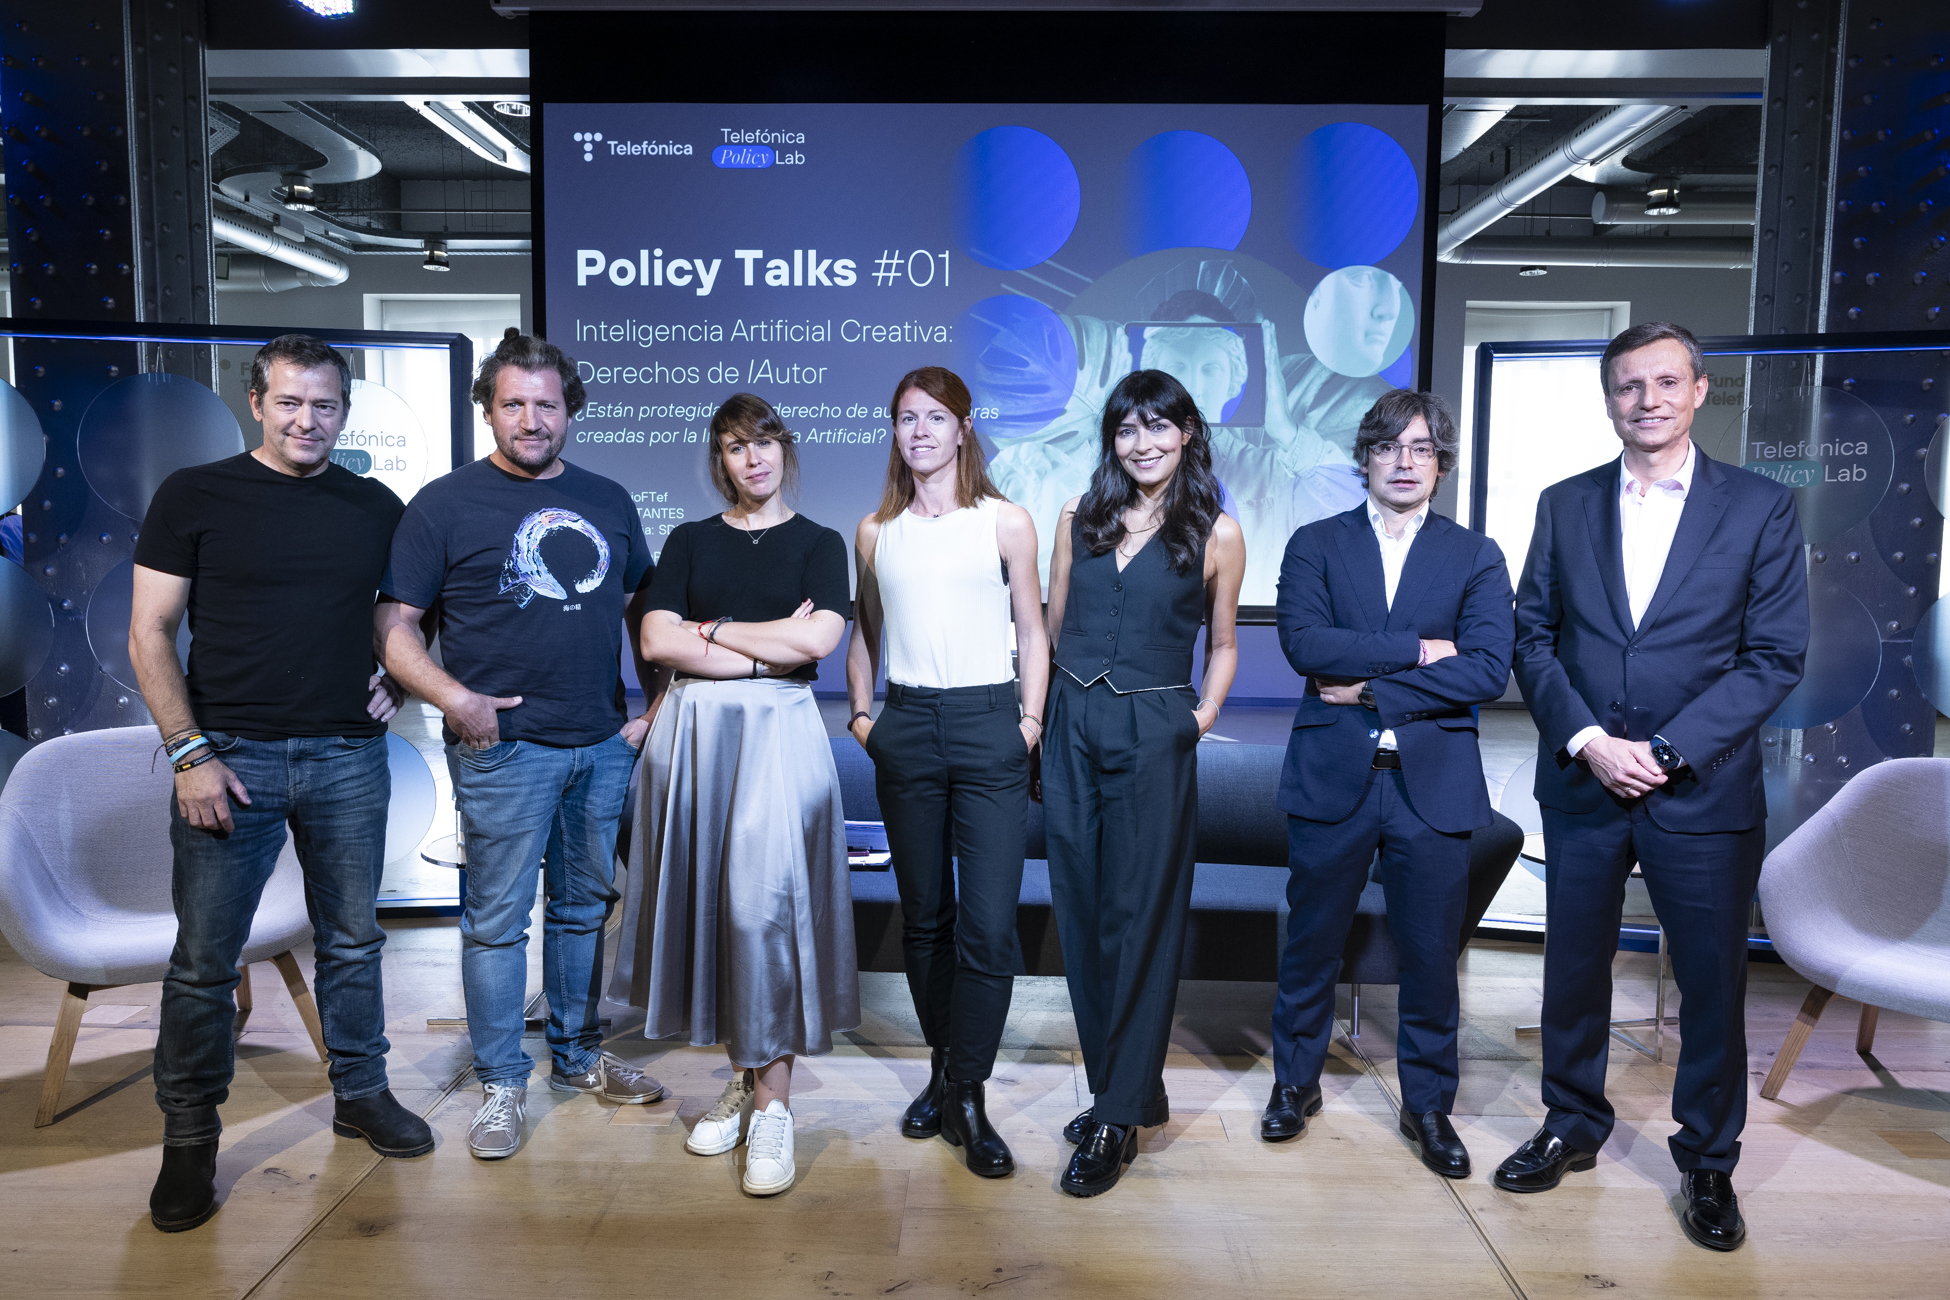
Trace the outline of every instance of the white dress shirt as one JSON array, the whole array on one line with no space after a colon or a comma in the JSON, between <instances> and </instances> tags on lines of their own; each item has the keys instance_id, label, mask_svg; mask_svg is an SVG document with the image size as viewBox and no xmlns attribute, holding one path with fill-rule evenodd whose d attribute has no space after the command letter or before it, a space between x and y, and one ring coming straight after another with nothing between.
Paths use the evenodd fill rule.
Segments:
<instances>
[{"instance_id":1,"label":"white dress shirt","mask_svg":"<svg viewBox=\"0 0 1950 1300\"><path fill-rule=\"evenodd\" d=\"M1406 559L1413 543L1426 521L1429 511L1427 502L1403 524L1399 538L1390 536L1385 525L1383 515L1370 496L1367 504L1368 516L1379 543L1384 575L1386 605L1391 609ZM1382 731L1378 748L1385 750L1396 750L1397 742L1392 729Z\"/></svg>"},{"instance_id":2,"label":"white dress shirt","mask_svg":"<svg viewBox=\"0 0 1950 1300\"><path fill-rule=\"evenodd\" d=\"M1693 478L1696 460L1695 450L1689 440L1685 461L1671 476L1656 481L1647 490L1622 462L1619 495L1621 553L1630 614L1634 631L1643 618L1662 577ZM1606 734L1602 727L1588 726L1572 737L1565 750L1574 758L1593 737Z\"/></svg>"}]
</instances>

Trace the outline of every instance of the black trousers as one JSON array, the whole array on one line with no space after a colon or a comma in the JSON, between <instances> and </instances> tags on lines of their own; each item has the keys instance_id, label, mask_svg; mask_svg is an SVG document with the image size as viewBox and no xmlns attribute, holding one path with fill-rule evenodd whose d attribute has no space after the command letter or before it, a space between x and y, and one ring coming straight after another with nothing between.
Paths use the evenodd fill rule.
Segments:
<instances>
[{"instance_id":1,"label":"black trousers","mask_svg":"<svg viewBox=\"0 0 1950 1300\"><path fill-rule=\"evenodd\" d=\"M1160 1125L1170 1118L1162 1074L1178 989L1196 846L1196 696L1191 687L1118 695L1104 682L1085 689L1059 669L1053 676L1043 763L1043 790L1053 903L1069 988L1097 1120L1118 1125Z\"/></svg>"},{"instance_id":2,"label":"black trousers","mask_svg":"<svg viewBox=\"0 0 1950 1300\"><path fill-rule=\"evenodd\" d=\"M1597 811L1579 815L1543 808L1547 855L1547 928L1542 1022L1543 1084L1547 1128L1576 1148L1597 1152L1611 1133L1616 1116L1604 1092L1610 1037L1612 977L1626 878L1638 862L1665 935L1681 1000L1679 1014L1681 1043L1671 1113L1682 1129L1668 1143L1680 1171L1703 1168L1730 1172L1737 1164L1747 1104L1747 1064L1744 1008L1750 909L1764 854L1764 825L1740 832L1692 834L1667 831L1652 821L1642 802L1622 806L1610 800Z\"/></svg>"},{"instance_id":3,"label":"black trousers","mask_svg":"<svg viewBox=\"0 0 1950 1300\"><path fill-rule=\"evenodd\" d=\"M948 1073L964 1083L989 1078L1022 961L1016 924L1023 871L1029 766L1014 681L939 691L889 683L886 706L870 731L866 749L876 765L876 786L901 899L905 974L927 1043L948 1051Z\"/></svg>"},{"instance_id":4,"label":"black trousers","mask_svg":"<svg viewBox=\"0 0 1950 1300\"><path fill-rule=\"evenodd\" d=\"M1389 926L1401 956L1397 1064L1403 1109L1418 1113L1452 1110L1458 1081L1457 1038L1459 1015L1456 958L1468 891L1470 835L1440 832L1426 824L1410 804L1400 770L1373 770L1366 795L1352 815L1336 824L1289 817L1290 916L1272 1024L1276 1080L1305 1087L1319 1080L1331 1038L1333 997L1347 935L1378 848Z\"/></svg>"}]
</instances>

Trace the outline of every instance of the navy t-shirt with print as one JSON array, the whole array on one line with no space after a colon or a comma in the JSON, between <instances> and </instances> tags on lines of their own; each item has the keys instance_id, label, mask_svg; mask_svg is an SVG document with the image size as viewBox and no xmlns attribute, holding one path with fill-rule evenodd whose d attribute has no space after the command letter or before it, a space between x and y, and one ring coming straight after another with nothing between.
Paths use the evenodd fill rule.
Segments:
<instances>
[{"instance_id":1,"label":"navy t-shirt with print","mask_svg":"<svg viewBox=\"0 0 1950 1300\"><path fill-rule=\"evenodd\" d=\"M595 744L618 732L625 720L625 689L620 672L624 606L654 569L632 498L618 483L570 464L552 478L528 479L505 473L484 457L430 483L410 502L395 534L381 592L420 609L438 606L438 638L444 669L471 691L497 697L521 696L524 703L499 713L499 737L561 747ZM450 745L458 738L443 725L443 735Z\"/></svg>"}]
</instances>

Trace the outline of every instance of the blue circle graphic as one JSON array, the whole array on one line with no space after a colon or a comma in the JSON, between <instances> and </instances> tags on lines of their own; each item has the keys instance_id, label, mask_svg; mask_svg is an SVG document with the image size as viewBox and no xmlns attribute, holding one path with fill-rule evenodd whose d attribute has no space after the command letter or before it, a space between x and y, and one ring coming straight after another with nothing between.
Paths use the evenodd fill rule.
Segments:
<instances>
[{"instance_id":1,"label":"blue circle graphic","mask_svg":"<svg viewBox=\"0 0 1950 1300\"><path fill-rule=\"evenodd\" d=\"M1292 154L1289 236L1295 249L1314 263L1331 269L1360 264L1375 265L1398 248L1413 226L1419 206L1419 184L1413 164L1399 143L1378 128L1359 123L1342 122L1320 127L1301 141Z\"/></svg>"},{"instance_id":2,"label":"blue circle graphic","mask_svg":"<svg viewBox=\"0 0 1950 1300\"><path fill-rule=\"evenodd\" d=\"M1940 712L1950 706L1950 599L1939 599L1919 618L1913 636L1911 659L1916 679L1923 694Z\"/></svg>"},{"instance_id":3,"label":"blue circle graphic","mask_svg":"<svg viewBox=\"0 0 1950 1300\"><path fill-rule=\"evenodd\" d=\"M1396 360L1381 371L1381 377L1398 388L1414 388L1414 365L1415 359L1413 351L1405 350Z\"/></svg>"},{"instance_id":4,"label":"blue circle graphic","mask_svg":"<svg viewBox=\"0 0 1950 1300\"><path fill-rule=\"evenodd\" d=\"M1133 148L1125 163L1125 244L1132 257L1162 249L1184 247L1236 249L1248 226L1252 210L1252 187L1244 165L1225 144L1206 134L1185 129L1157 134Z\"/></svg>"},{"instance_id":5,"label":"blue circle graphic","mask_svg":"<svg viewBox=\"0 0 1950 1300\"><path fill-rule=\"evenodd\" d=\"M1077 385L1078 349L1070 328L1056 312L1039 301L1019 295L1000 294L977 301L962 314L955 329L961 352L959 363L977 407L997 410L999 415L978 417L977 428L990 437L1010 438L1033 434L1061 416Z\"/></svg>"},{"instance_id":6,"label":"blue circle graphic","mask_svg":"<svg viewBox=\"0 0 1950 1300\"><path fill-rule=\"evenodd\" d=\"M1860 703L1874 684L1881 668L1882 642L1873 616L1855 595L1837 583L1811 583L1809 592L1811 632L1802 680L1767 721L1768 726L1808 729L1837 719Z\"/></svg>"},{"instance_id":7,"label":"blue circle graphic","mask_svg":"<svg viewBox=\"0 0 1950 1300\"><path fill-rule=\"evenodd\" d=\"M1048 260L1068 241L1080 214L1080 185L1076 167L1062 147L1045 133L1021 126L996 126L971 137L960 149L957 160L956 239L965 252L980 263L1000 270L1020 270Z\"/></svg>"}]
</instances>

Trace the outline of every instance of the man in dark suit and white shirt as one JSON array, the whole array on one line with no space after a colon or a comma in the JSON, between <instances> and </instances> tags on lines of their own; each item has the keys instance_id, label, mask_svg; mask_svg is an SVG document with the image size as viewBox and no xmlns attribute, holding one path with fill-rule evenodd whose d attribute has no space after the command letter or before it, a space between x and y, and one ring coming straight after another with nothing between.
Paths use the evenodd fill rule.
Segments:
<instances>
[{"instance_id":1,"label":"man in dark suit and white shirt","mask_svg":"<svg viewBox=\"0 0 1950 1300\"><path fill-rule=\"evenodd\" d=\"M1681 1128L1669 1141L1688 1203L1681 1224L1693 1242L1722 1251L1739 1247L1746 1232L1729 1176L1739 1157L1747 1091L1744 1012L1749 914L1764 852L1765 801L1757 731L1801 679L1809 629L1807 587L1796 507L1788 489L1768 478L1709 459L1689 438L1694 415L1710 385L1696 340L1677 325L1650 321L1622 332L1603 353L1600 377L1623 457L1545 490L1518 595L1516 674L1540 734L1536 786L1546 840L1548 929L1543 1008L1543 1127L1499 1167L1493 1182L1510 1192L1548 1191L1568 1172L1590 1169L1615 1120L1604 1092L1614 956L1627 874L1638 863L1668 942L1682 1002L1673 1116Z\"/></svg>"},{"instance_id":2,"label":"man in dark suit and white shirt","mask_svg":"<svg viewBox=\"0 0 1950 1300\"><path fill-rule=\"evenodd\" d=\"M1401 953L1398 1048L1402 1130L1429 1168L1451 1178L1469 1175L1469 1156L1448 1119L1458 1083L1456 964L1468 889L1471 832L1493 820L1479 757L1474 706L1500 697L1508 683L1514 633L1510 579L1497 543L1431 512L1438 481L1456 464L1457 432L1447 404L1434 395L1398 389L1383 396L1362 420L1353 450L1369 491L1361 507L1298 529L1288 543L1279 578L1277 618L1282 650L1309 683L1288 747L1278 803L1289 815L1290 919L1273 1022L1275 1084L1260 1129L1269 1142L1295 1138L1321 1104L1319 1081L1331 1035L1333 995L1345 940L1378 848L1391 929Z\"/></svg>"}]
</instances>

